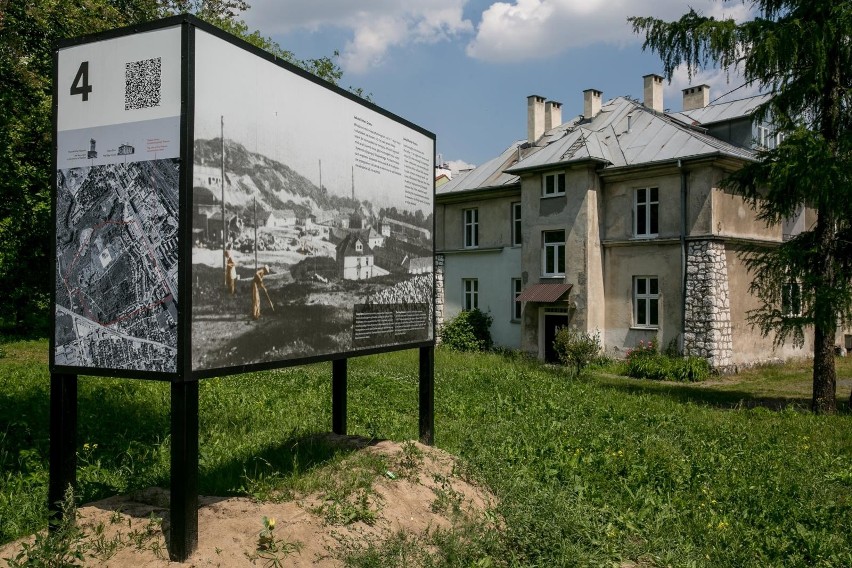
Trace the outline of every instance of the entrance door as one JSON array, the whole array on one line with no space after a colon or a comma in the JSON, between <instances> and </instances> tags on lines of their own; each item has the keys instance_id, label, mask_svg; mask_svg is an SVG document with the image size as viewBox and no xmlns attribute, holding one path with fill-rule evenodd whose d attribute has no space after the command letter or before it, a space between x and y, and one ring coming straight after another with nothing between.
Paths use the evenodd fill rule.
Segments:
<instances>
[{"instance_id":1,"label":"entrance door","mask_svg":"<svg viewBox=\"0 0 852 568\"><path fill-rule=\"evenodd\" d=\"M544 314L544 357L546 362L553 363L559 363L558 357L554 349L553 345L558 328L563 327L568 325L568 316L559 314Z\"/></svg>"}]
</instances>

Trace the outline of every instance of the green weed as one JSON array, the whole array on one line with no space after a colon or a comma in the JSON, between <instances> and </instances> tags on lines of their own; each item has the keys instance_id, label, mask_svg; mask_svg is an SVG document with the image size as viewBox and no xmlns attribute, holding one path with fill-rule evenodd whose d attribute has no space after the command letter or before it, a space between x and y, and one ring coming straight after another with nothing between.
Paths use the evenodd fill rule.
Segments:
<instances>
[{"instance_id":1,"label":"green weed","mask_svg":"<svg viewBox=\"0 0 852 568\"><path fill-rule=\"evenodd\" d=\"M463 495L454 489L448 477L434 472L432 476L437 485L433 490L436 496L431 505L432 512L448 514L454 517L461 513L461 505L463 501Z\"/></svg>"},{"instance_id":2,"label":"green weed","mask_svg":"<svg viewBox=\"0 0 852 568\"><path fill-rule=\"evenodd\" d=\"M24 543L15 558L5 558L9 568L62 568L74 566L81 566L85 558L85 548L82 543L83 531L76 525L76 518L77 508L73 492L69 487L61 505L61 516L57 519L52 520L50 530L37 532L33 543Z\"/></svg>"},{"instance_id":3,"label":"green weed","mask_svg":"<svg viewBox=\"0 0 852 568\"><path fill-rule=\"evenodd\" d=\"M285 566L284 559L294 553L299 553L303 547L303 544L299 542L290 542L283 538L275 535L274 531L276 524L276 519L264 516L262 520L263 524L263 528L258 535L256 550L251 553L246 553L246 556L254 565L259 559L265 568L281 568ZM221 551L217 548L217 555Z\"/></svg>"},{"instance_id":4,"label":"green weed","mask_svg":"<svg viewBox=\"0 0 852 568\"><path fill-rule=\"evenodd\" d=\"M102 561L107 560L113 556L123 547L122 535L119 531L113 538L107 538L105 534L105 526L102 522L94 527L91 537L89 554L94 557Z\"/></svg>"}]
</instances>

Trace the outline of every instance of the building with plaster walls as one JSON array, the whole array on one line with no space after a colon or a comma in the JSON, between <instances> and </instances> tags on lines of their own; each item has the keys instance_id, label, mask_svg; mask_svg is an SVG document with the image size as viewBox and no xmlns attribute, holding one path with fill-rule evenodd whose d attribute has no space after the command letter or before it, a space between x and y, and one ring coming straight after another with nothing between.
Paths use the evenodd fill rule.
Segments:
<instances>
[{"instance_id":1,"label":"building with plaster walls","mask_svg":"<svg viewBox=\"0 0 852 568\"><path fill-rule=\"evenodd\" d=\"M808 211L781 226L767 227L743 198L719 187L721 179L755 158L757 145L774 145L772 129L751 119L756 107L766 100L764 95L712 105L708 85L684 89L682 111L664 111L662 76L646 75L643 102L620 96L605 102L600 90L583 91L583 113L562 122L562 104L534 94L527 99L528 138L514 142L497 157L439 187L436 192L436 240L439 304L447 320L463 309L480 308L493 316L492 334L496 344L554 359L552 344L557 328L564 326L599 335L608 353L621 356L640 342L657 338L662 348L673 344L686 354L704 356L717 370L757 361L807 355L807 351L789 345L773 346L773 337L764 337L747 322L747 312L759 304L749 292L750 279L741 254L750 246L773 246L809 224Z\"/></svg>"}]
</instances>

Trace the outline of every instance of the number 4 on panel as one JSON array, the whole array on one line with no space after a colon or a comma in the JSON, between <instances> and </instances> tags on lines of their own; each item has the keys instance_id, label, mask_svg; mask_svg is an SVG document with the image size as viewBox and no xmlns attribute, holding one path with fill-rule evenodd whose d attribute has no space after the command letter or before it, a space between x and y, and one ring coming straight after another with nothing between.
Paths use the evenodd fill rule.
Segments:
<instances>
[{"instance_id":1,"label":"number 4 on panel","mask_svg":"<svg viewBox=\"0 0 852 568\"><path fill-rule=\"evenodd\" d=\"M70 89L70 95L82 95L82 101L88 101L88 94L93 91L92 87L89 83L88 76L88 61L81 62Z\"/></svg>"}]
</instances>

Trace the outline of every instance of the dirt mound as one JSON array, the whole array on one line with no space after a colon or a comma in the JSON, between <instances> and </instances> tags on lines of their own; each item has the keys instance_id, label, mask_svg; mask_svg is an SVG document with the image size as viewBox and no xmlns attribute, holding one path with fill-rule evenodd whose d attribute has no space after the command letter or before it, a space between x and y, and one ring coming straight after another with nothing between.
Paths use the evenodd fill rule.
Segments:
<instances>
[{"instance_id":1,"label":"dirt mound","mask_svg":"<svg viewBox=\"0 0 852 568\"><path fill-rule=\"evenodd\" d=\"M271 493L264 502L245 498L200 497L198 550L184 563L169 562L166 539L169 531L168 491L154 487L128 496L116 496L78 508L78 524L84 536L73 544L85 553L85 566L127 567L194 566L272 566L277 561L284 566L342 566L344 555L379 546L403 533L419 539L436 530L452 530L459 523L481 522L495 518L487 512L496 504L493 495L467 480L454 457L441 450L413 442L373 442L351 437L330 436L330 442L355 450L344 459L313 476L308 492ZM25 543L33 543L32 537L0 547L0 558L14 557Z\"/></svg>"}]
</instances>

